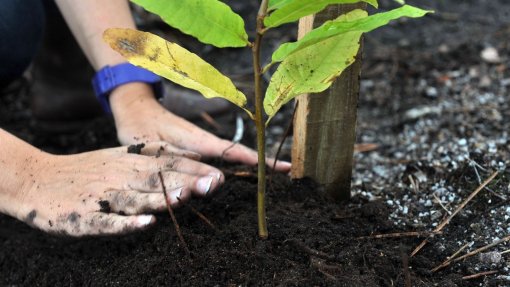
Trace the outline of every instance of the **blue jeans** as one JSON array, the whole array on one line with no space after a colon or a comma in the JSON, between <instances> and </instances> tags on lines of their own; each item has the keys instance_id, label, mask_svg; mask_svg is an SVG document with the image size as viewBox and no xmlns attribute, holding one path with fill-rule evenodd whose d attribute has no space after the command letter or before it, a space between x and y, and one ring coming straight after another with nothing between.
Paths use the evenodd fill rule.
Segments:
<instances>
[{"instance_id":1,"label":"blue jeans","mask_svg":"<svg viewBox=\"0 0 510 287\"><path fill-rule=\"evenodd\" d=\"M0 7L0 88L7 85L14 80L20 77L30 64L35 56L42 40L45 18L43 0L1 0Z\"/></svg>"}]
</instances>

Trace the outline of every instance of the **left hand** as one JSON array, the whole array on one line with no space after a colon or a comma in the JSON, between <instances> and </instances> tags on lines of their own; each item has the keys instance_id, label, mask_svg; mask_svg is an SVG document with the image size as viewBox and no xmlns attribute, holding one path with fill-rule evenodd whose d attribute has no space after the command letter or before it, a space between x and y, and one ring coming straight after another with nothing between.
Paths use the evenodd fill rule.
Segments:
<instances>
[{"instance_id":1,"label":"left hand","mask_svg":"<svg viewBox=\"0 0 510 287\"><path fill-rule=\"evenodd\" d=\"M154 97L150 86L140 83L132 83L121 86L114 90L110 96L110 101L115 119L119 141L124 145L143 142L164 141L172 145L175 150L185 150L194 152L206 157L221 157L225 150L224 159L233 162L238 162L248 165L257 165L257 152L241 144L232 145L231 141L221 139L189 122L184 119L173 114L160 105ZM278 161L274 170L281 172L290 172L290 166L289 162ZM274 161L267 158L267 164L272 167Z\"/></svg>"}]
</instances>

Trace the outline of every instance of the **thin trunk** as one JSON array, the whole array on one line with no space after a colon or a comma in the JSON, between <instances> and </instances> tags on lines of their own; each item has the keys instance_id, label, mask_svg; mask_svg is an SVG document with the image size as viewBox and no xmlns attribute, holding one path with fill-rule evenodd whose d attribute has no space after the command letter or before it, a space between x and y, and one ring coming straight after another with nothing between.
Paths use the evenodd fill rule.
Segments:
<instances>
[{"instance_id":1,"label":"thin trunk","mask_svg":"<svg viewBox=\"0 0 510 287\"><path fill-rule=\"evenodd\" d=\"M261 80L262 72L260 60L260 52L264 26L263 21L267 11L268 5L268 0L262 0L262 2L257 17L257 33L255 42L252 48L255 86L255 118L257 133L258 165L258 182L257 201L258 221L259 237L265 240L268 236L266 221L265 202L266 176L265 151L265 127L263 115L263 93L261 85Z\"/></svg>"}]
</instances>

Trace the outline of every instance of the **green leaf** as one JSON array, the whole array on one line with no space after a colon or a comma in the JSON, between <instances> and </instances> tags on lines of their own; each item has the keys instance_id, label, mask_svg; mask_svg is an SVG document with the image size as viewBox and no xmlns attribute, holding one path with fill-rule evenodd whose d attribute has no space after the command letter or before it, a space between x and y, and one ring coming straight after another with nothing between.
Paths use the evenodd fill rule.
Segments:
<instances>
[{"instance_id":1,"label":"green leaf","mask_svg":"<svg viewBox=\"0 0 510 287\"><path fill-rule=\"evenodd\" d=\"M286 103L295 97L301 94L321 92L329 88L333 81L350 65L354 62L360 46L359 42L362 34L386 24L391 20L404 16L413 17L419 17L429 12L409 6L403 6L394 10L369 16L362 10L355 10L332 21L327 22L320 27L312 31L296 43L283 45L273 56L274 62L283 60L271 80L264 101L264 108L270 119Z\"/></svg>"},{"instance_id":2,"label":"green leaf","mask_svg":"<svg viewBox=\"0 0 510 287\"><path fill-rule=\"evenodd\" d=\"M239 15L233 12L229 6L222 2L217 0L130 0L133 2L145 8L146 10L158 15L168 24L173 27L178 29L184 33L195 37L201 42L219 47L243 47L249 45L248 36L244 27L244 21Z\"/></svg>"},{"instance_id":3,"label":"green leaf","mask_svg":"<svg viewBox=\"0 0 510 287\"><path fill-rule=\"evenodd\" d=\"M223 75L211 65L196 55L174 43L168 42L156 35L131 29L114 28L106 30L103 36L104 40L115 50L125 57L130 63L147 69L167 79L185 87L198 91L206 98L222 97L228 100L245 110L251 117L252 115L245 107L247 101L246 97L242 92L238 91L230 79Z\"/></svg>"},{"instance_id":4,"label":"green leaf","mask_svg":"<svg viewBox=\"0 0 510 287\"><path fill-rule=\"evenodd\" d=\"M318 43L332 37L343 33L355 31L368 32L387 24L392 20L402 17L409 17L414 18L421 17L430 12L409 5L405 5L390 11L376 14L367 17L367 13L362 10L354 10L331 21L326 22L320 27L313 30L298 41L293 43L286 43L280 46L272 55L272 62L278 62L283 61L287 56L299 50Z\"/></svg>"},{"instance_id":5,"label":"green leaf","mask_svg":"<svg viewBox=\"0 0 510 287\"><path fill-rule=\"evenodd\" d=\"M295 0L269 0L268 11L272 11L280 8L285 5Z\"/></svg>"},{"instance_id":6,"label":"green leaf","mask_svg":"<svg viewBox=\"0 0 510 287\"><path fill-rule=\"evenodd\" d=\"M316 13L322 10L327 6L331 4L350 4L360 2L365 2L377 8L378 5L376 0L305 0L275 0L270 3L270 8L277 9L264 19L264 25L268 28L276 27L286 23L291 23L305 16Z\"/></svg>"},{"instance_id":7,"label":"green leaf","mask_svg":"<svg viewBox=\"0 0 510 287\"><path fill-rule=\"evenodd\" d=\"M341 34L327 39L316 45L309 46L294 53L285 59L272 77L264 99L264 109L269 117L268 122L281 107L296 96L307 93L317 93L326 90L332 83L335 78L340 75L342 71L355 61L355 57L359 49L359 43L362 33L357 31Z\"/></svg>"}]
</instances>

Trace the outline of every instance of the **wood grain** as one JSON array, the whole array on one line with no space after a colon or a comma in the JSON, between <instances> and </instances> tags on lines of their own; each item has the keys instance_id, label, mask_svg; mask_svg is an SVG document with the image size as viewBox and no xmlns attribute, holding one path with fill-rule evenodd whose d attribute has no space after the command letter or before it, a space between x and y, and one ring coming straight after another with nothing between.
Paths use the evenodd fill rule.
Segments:
<instances>
[{"instance_id":1,"label":"wood grain","mask_svg":"<svg viewBox=\"0 0 510 287\"><path fill-rule=\"evenodd\" d=\"M309 177L317 181L334 200L345 200L350 198L350 190L353 162L353 156L356 133L356 124L359 89L359 82L361 66L361 51L355 63L345 70L329 89L319 94L297 96L298 106L294 120L294 131L292 155L292 178L300 178ZM318 14L305 17L300 20L298 37L302 37L312 29L321 25L326 21L333 19L356 8L366 9L366 4L357 4L355 5L332 5Z\"/></svg>"}]
</instances>

